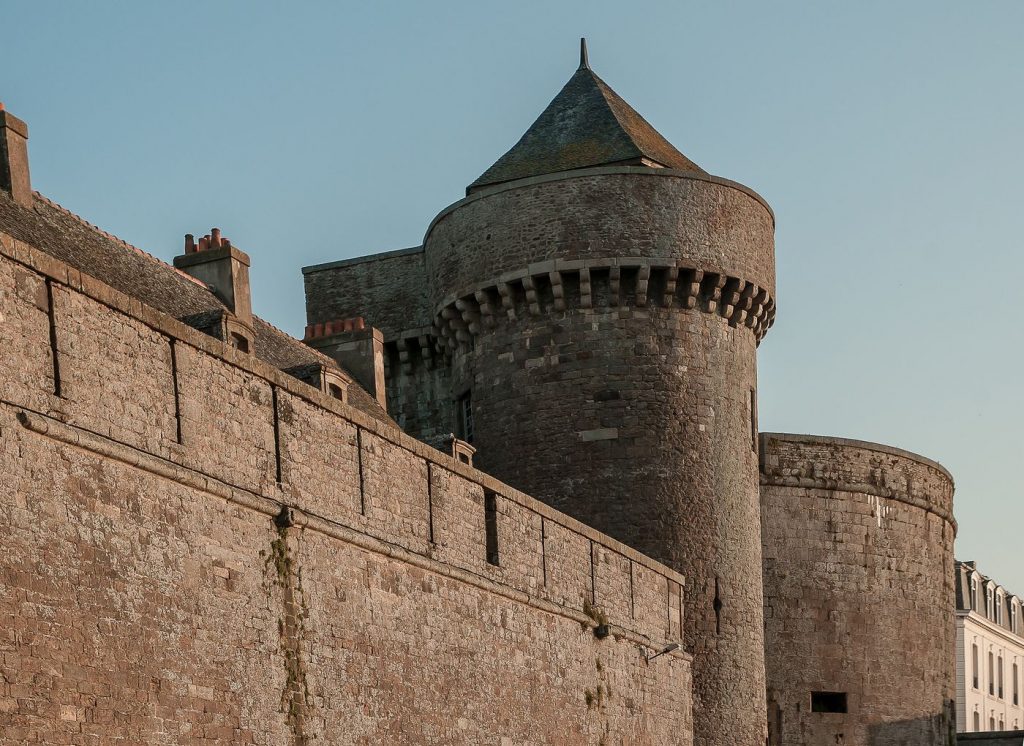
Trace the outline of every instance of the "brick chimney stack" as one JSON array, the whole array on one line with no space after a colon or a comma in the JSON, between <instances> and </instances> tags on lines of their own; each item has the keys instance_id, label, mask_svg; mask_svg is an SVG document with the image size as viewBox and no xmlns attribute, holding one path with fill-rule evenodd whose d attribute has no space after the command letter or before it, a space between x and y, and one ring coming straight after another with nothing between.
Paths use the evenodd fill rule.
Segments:
<instances>
[{"instance_id":1,"label":"brick chimney stack","mask_svg":"<svg viewBox=\"0 0 1024 746\"><path fill-rule=\"evenodd\" d=\"M26 123L6 111L0 102L0 189L8 192L17 203L25 207L31 207L33 202L27 146L28 136L28 128Z\"/></svg>"},{"instance_id":2,"label":"brick chimney stack","mask_svg":"<svg viewBox=\"0 0 1024 746\"><path fill-rule=\"evenodd\" d=\"M220 228L213 228L210 233L196 241L191 233L185 236L185 253L174 258L174 266L207 284L239 320L252 325L251 297L248 272L250 264L248 255L231 245L230 240L221 236Z\"/></svg>"},{"instance_id":3,"label":"brick chimney stack","mask_svg":"<svg viewBox=\"0 0 1024 746\"><path fill-rule=\"evenodd\" d=\"M383 337L381 330L366 326L363 317L357 317L306 326L304 343L333 359L350 373L361 386L374 397L386 411L387 405L385 389Z\"/></svg>"},{"instance_id":4,"label":"brick chimney stack","mask_svg":"<svg viewBox=\"0 0 1024 746\"><path fill-rule=\"evenodd\" d=\"M174 258L174 266L209 286L217 297L226 305L233 316L227 340L237 347L250 351L253 338L253 327L249 273L250 260L247 254L231 245L230 240L222 236L219 228L213 228L210 233L200 238L197 243L192 233L185 236L185 253Z\"/></svg>"}]
</instances>

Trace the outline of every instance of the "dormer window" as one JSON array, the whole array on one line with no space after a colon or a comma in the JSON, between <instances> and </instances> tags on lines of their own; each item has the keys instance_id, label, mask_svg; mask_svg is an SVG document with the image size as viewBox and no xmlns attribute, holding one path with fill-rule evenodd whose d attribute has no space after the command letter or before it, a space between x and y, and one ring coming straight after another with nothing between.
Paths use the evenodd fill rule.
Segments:
<instances>
[{"instance_id":1,"label":"dormer window","mask_svg":"<svg viewBox=\"0 0 1024 746\"><path fill-rule=\"evenodd\" d=\"M990 619L994 619L994 596L992 588L988 587L986 590L986 605L985 616Z\"/></svg>"},{"instance_id":2,"label":"dormer window","mask_svg":"<svg viewBox=\"0 0 1024 746\"><path fill-rule=\"evenodd\" d=\"M339 401L347 403L348 382L343 379L338 371L326 367L322 369L321 382L321 389L330 396Z\"/></svg>"},{"instance_id":3,"label":"dormer window","mask_svg":"<svg viewBox=\"0 0 1024 746\"><path fill-rule=\"evenodd\" d=\"M971 577L971 587L970 608L976 611L980 610L979 609L978 586L978 581L976 577Z\"/></svg>"},{"instance_id":4,"label":"dormer window","mask_svg":"<svg viewBox=\"0 0 1024 746\"><path fill-rule=\"evenodd\" d=\"M997 593L995 596L995 614L994 619L997 624L1002 624L1002 602L1003 598L1001 593Z\"/></svg>"}]
</instances>

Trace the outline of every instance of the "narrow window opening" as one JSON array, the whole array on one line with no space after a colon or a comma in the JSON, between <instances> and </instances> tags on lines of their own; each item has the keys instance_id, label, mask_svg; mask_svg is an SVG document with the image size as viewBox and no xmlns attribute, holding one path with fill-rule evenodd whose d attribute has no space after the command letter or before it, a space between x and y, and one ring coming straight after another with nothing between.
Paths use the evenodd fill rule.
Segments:
<instances>
[{"instance_id":1,"label":"narrow window opening","mask_svg":"<svg viewBox=\"0 0 1024 746\"><path fill-rule=\"evenodd\" d=\"M979 689L979 652L977 644L972 644L972 657L973 689Z\"/></svg>"},{"instance_id":2,"label":"narrow window opening","mask_svg":"<svg viewBox=\"0 0 1024 746\"><path fill-rule=\"evenodd\" d=\"M757 407L756 390L751 388L750 393L749 411L750 415L751 443L753 452L757 454L758 446L757 415Z\"/></svg>"},{"instance_id":3,"label":"narrow window opening","mask_svg":"<svg viewBox=\"0 0 1024 746\"><path fill-rule=\"evenodd\" d=\"M53 289L52 281L47 277L45 283L49 332L49 339L51 351L54 394L59 397L62 395L62 389L55 312Z\"/></svg>"},{"instance_id":4,"label":"narrow window opening","mask_svg":"<svg viewBox=\"0 0 1024 746\"><path fill-rule=\"evenodd\" d=\"M716 635L720 635L721 611L723 607L723 603L721 599L720 590L720 583L717 577L715 579L715 593L713 601L713 610L715 614L716 628Z\"/></svg>"},{"instance_id":5,"label":"narrow window opening","mask_svg":"<svg viewBox=\"0 0 1024 746\"><path fill-rule=\"evenodd\" d=\"M977 712L973 712L973 724L974 732L979 732L981 728L980 718L980 714Z\"/></svg>"},{"instance_id":6,"label":"narrow window opening","mask_svg":"<svg viewBox=\"0 0 1024 746\"><path fill-rule=\"evenodd\" d=\"M988 688L989 694L994 696L995 692L994 675L994 657L991 651L988 654Z\"/></svg>"},{"instance_id":7,"label":"narrow window opening","mask_svg":"<svg viewBox=\"0 0 1024 746\"><path fill-rule=\"evenodd\" d=\"M468 443L472 443L474 439L474 425L471 392L467 391L458 398L457 403L457 422L458 438Z\"/></svg>"},{"instance_id":8,"label":"narrow window opening","mask_svg":"<svg viewBox=\"0 0 1024 746\"><path fill-rule=\"evenodd\" d=\"M356 427L356 442L359 486L360 502L360 509L361 515L366 516L365 481L363 459L362 436L362 430Z\"/></svg>"},{"instance_id":9,"label":"narrow window opening","mask_svg":"<svg viewBox=\"0 0 1024 746\"><path fill-rule=\"evenodd\" d=\"M543 584L547 586L547 574L546 551L546 528L544 516L540 516L541 545L542 573Z\"/></svg>"},{"instance_id":10,"label":"narrow window opening","mask_svg":"<svg viewBox=\"0 0 1024 746\"><path fill-rule=\"evenodd\" d=\"M484 498L485 527L486 541L486 557L489 564L496 566L500 564L498 541L497 510L496 493L489 491L485 491Z\"/></svg>"},{"instance_id":11,"label":"narrow window opening","mask_svg":"<svg viewBox=\"0 0 1024 746\"><path fill-rule=\"evenodd\" d=\"M847 693L843 692L820 692L811 692L811 712L848 713L847 700Z\"/></svg>"},{"instance_id":12,"label":"narrow window opening","mask_svg":"<svg viewBox=\"0 0 1024 746\"><path fill-rule=\"evenodd\" d=\"M1019 704L1019 687L1018 668L1018 664L1014 663L1012 667L1012 701L1015 706Z\"/></svg>"},{"instance_id":13,"label":"narrow window opening","mask_svg":"<svg viewBox=\"0 0 1024 746\"><path fill-rule=\"evenodd\" d=\"M176 347L176 340L172 338L169 340L170 346L170 361L173 391L174 411L176 426L176 442L180 444L183 442L182 433L182 419L180 401L180 393L178 379L178 371Z\"/></svg>"},{"instance_id":14,"label":"narrow window opening","mask_svg":"<svg viewBox=\"0 0 1024 746\"><path fill-rule=\"evenodd\" d=\"M1004 696L1004 680L1003 659L1001 654L998 659L997 668L998 673L997 677L998 691L998 696L1001 700Z\"/></svg>"},{"instance_id":15,"label":"narrow window opening","mask_svg":"<svg viewBox=\"0 0 1024 746\"><path fill-rule=\"evenodd\" d=\"M339 385L332 383L327 383L328 394L332 397L340 401L344 401L344 394L343 390Z\"/></svg>"},{"instance_id":16,"label":"narrow window opening","mask_svg":"<svg viewBox=\"0 0 1024 746\"><path fill-rule=\"evenodd\" d=\"M276 482L280 485L283 480L282 468L281 447L280 422L278 408L278 392L276 386L271 386L273 415L273 427L275 458L275 470Z\"/></svg>"},{"instance_id":17,"label":"narrow window opening","mask_svg":"<svg viewBox=\"0 0 1024 746\"><path fill-rule=\"evenodd\" d=\"M426 461L427 475L427 488L428 510L428 520L429 542L435 544L435 538L433 514L433 468L431 462Z\"/></svg>"}]
</instances>

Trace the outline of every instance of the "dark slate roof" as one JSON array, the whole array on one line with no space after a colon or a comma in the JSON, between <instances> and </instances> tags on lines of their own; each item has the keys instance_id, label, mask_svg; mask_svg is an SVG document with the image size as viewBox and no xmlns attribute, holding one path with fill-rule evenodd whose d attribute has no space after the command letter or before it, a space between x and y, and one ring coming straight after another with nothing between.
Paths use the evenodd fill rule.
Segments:
<instances>
[{"instance_id":1,"label":"dark slate roof","mask_svg":"<svg viewBox=\"0 0 1024 746\"><path fill-rule=\"evenodd\" d=\"M467 188L467 193L485 186L523 178L582 168L616 164L641 164L644 159L664 167L706 173L671 144L584 63L516 144Z\"/></svg>"},{"instance_id":2,"label":"dark slate roof","mask_svg":"<svg viewBox=\"0 0 1024 746\"><path fill-rule=\"evenodd\" d=\"M145 252L105 232L36 192L33 208L29 209L18 204L0 189L0 230L53 256L78 270L103 282L121 292L201 330L205 330L227 310L224 304L201 282ZM254 316L254 353L261 360L281 370L315 364L341 370L346 379L351 381L348 401L359 409L377 418L387 420L387 416L373 397L364 390L333 360Z\"/></svg>"}]
</instances>

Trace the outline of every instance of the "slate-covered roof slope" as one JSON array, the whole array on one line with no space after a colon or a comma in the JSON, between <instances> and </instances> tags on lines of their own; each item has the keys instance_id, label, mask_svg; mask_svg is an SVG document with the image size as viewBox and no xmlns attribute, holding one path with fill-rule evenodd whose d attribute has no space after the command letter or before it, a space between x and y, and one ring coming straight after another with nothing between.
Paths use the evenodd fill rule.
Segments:
<instances>
[{"instance_id":1,"label":"slate-covered roof slope","mask_svg":"<svg viewBox=\"0 0 1024 746\"><path fill-rule=\"evenodd\" d=\"M0 189L0 230L20 241L26 242L123 293L176 318L201 328L201 319L217 317L225 308L224 304L201 282L147 253L105 232L36 192L33 209L28 209L18 204ZM363 389L334 361L254 316L255 356L282 371L306 365L321 364L340 371L350 383L349 402L362 411L384 421L391 421L375 399Z\"/></svg>"},{"instance_id":2,"label":"slate-covered roof slope","mask_svg":"<svg viewBox=\"0 0 1024 746\"><path fill-rule=\"evenodd\" d=\"M639 164L643 158L664 167L705 173L702 169L681 153L584 63L576 72L516 144L467 188L467 192L502 182L581 168L615 164Z\"/></svg>"}]
</instances>

